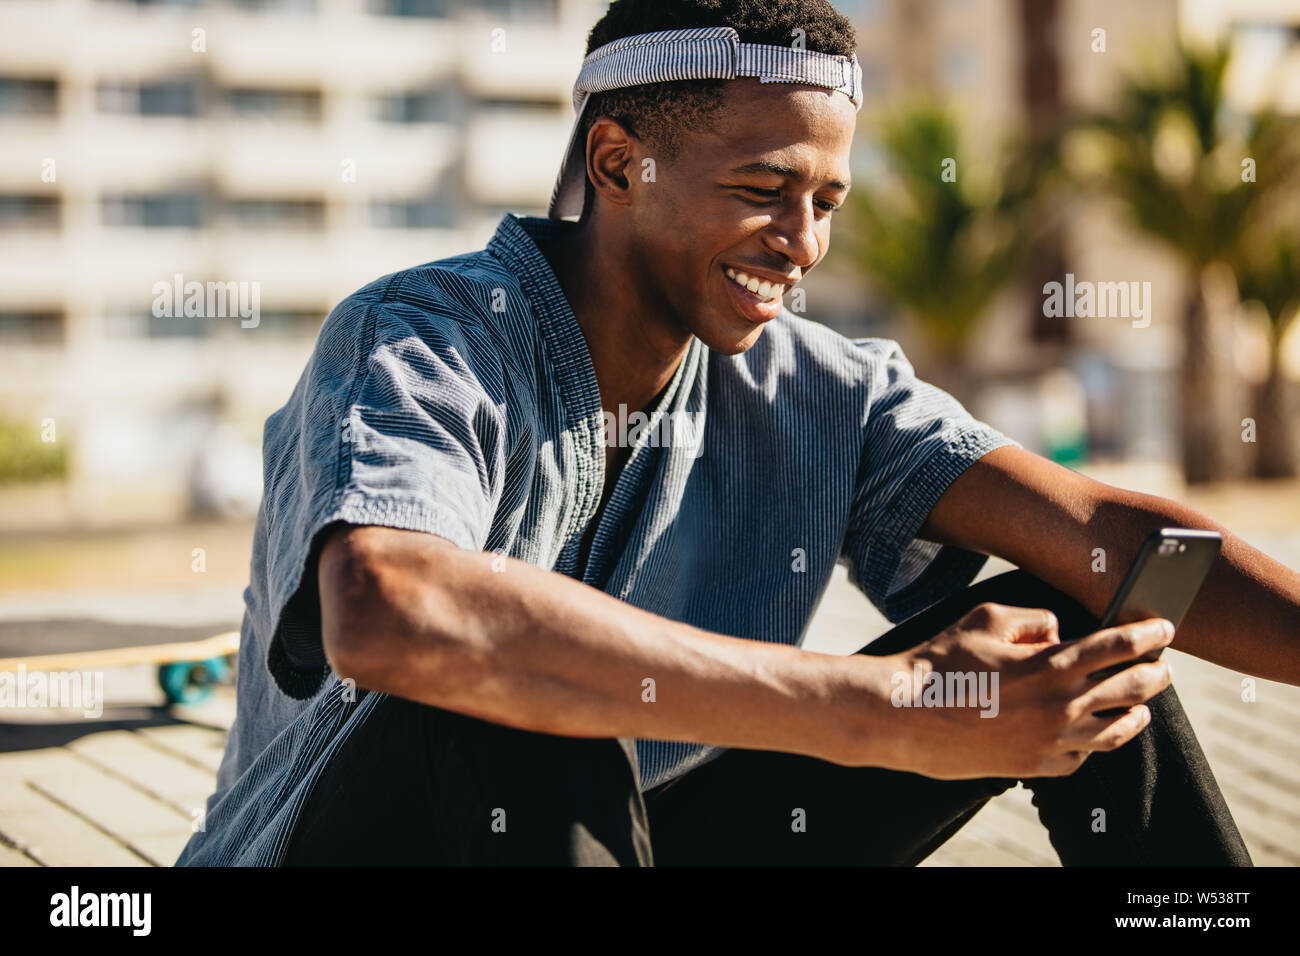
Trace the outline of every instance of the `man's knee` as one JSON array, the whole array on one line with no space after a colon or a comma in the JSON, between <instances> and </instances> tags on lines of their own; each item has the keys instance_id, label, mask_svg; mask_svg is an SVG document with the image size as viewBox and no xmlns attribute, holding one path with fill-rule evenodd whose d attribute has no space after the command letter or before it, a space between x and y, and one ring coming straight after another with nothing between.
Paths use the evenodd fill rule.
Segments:
<instances>
[{"instance_id":1,"label":"man's knee","mask_svg":"<svg viewBox=\"0 0 1300 956\"><path fill-rule=\"evenodd\" d=\"M538 862L557 864L608 859L622 863L638 862L637 828L646 828L638 787L635 748L631 740L574 738L524 731L396 697L381 697L325 768L302 813L290 855L291 859L319 862Z\"/></svg>"},{"instance_id":2,"label":"man's knee","mask_svg":"<svg viewBox=\"0 0 1300 956\"><path fill-rule=\"evenodd\" d=\"M1062 641L1084 636L1097 628L1099 621L1095 615L1071 596L1020 568L987 579L972 586L962 595L969 595L969 608L986 601L1020 607L1044 608L1053 612L1057 618Z\"/></svg>"},{"instance_id":3,"label":"man's knee","mask_svg":"<svg viewBox=\"0 0 1300 956\"><path fill-rule=\"evenodd\" d=\"M1083 636L1097 629L1098 619L1074 598L1023 570L1015 569L979 582L939 602L911 617L864 648L860 653L878 656L892 654L915 646L935 636L955 623L976 606L986 602L1022 607L1044 608L1053 612L1058 620L1061 639L1068 640Z\"/></svg>"}]
</instances>

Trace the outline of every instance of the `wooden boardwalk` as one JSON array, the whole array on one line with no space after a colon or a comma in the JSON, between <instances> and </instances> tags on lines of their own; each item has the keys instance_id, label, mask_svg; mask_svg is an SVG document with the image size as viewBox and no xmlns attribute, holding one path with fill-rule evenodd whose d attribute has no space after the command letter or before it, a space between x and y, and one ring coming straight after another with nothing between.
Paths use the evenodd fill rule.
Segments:
<instances>
[{"instance_id":1,"label":"wooden boardwalk","mask_svg":"<svg viewBox=\"0 0 1300 956\"><path fill-rule=\"evenodd\" d=\"M201 707L146 708L138 718L119 719L105 712L115 727L77 735L78 725L43 721L6 726L3 738L11 745L26 738L70 736L51 745L0 753L0 865L100 866L171 865L189 838L212 789L234 707L233 692L226 690ZM143 669L132 669L131 683L143 684L147 677Z\"/></svg>"}]
</instances>

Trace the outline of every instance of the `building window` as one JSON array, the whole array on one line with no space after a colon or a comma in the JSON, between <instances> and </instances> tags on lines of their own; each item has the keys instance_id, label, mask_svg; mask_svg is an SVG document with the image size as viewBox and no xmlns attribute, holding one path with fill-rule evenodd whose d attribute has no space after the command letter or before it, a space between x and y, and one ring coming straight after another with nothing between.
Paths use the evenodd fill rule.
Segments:
<instances>
[{"instance_id":1,"label":"building window","mask_svg":"<svg viewBox=\"0 0 1300 956\"><path fill-rule=\"evenodd\" d=\"M380 228L448 228L454 226L456 219L456 205L443 194L414 199L384 200L372 201L369 208L371 225Z\"/></svg>"},{"instance_id":2,"label":"building window","mask_svg":"<svg viewBox=\"0 0 1300 956\"><path fill-rule=\"evenodd\" d=\"M265 337L308 339L315 337L329 309L303 308L261 310L255 334ZM229 323L226 327L237 333L243 332L239 322Z\"/></svg>"},{"instance_id":3,"label":"building window","mask_svg":"<svg viewBox=\"0 0 1300 956\"><path fill-rule=\"evenodd\" d=\"M250 229L277 228L322 229L325 221L325 203L320 200L259 199L235 199L227 201L226 208L228 216L238 227Z\"/></svg>"},{"instance_id":4,"label":"building window","mask_svg":"<svg viewBox=\"0 0 1300 956\"><path fill-rule=\"evenodd\" d=\"M193 339L252 335L291 339L308 339L315 336L328 310L309 306L292 306L287 308L260 309L255 325L244 326L246 319L239 315L217 316L155 315L151 307L113 309L105 318L109 335L116 338Z\"/></svg>"},{"instance_id":5,"label":"building window","mask_svg":"<svg viewBox=\"0 0 1300 956\"><path fill-rule=\"evenodd\" d=\"M171 228L199 228L204 224L206 203L202 194L195 192L178 192L163 194L105 196L102 201L103 222L106 226L117 227Z\"/></svg>"},{"instance_id":6,"label":"building window","mask_svg":"<svg viewBox=\"0 0 1300 956\"><path fill-rule=\"evenodd\" d=\"M56 345L63 343L65 328L63 312L55 310L22 310L0 309L0 342L11 345Z\"/></svg>"},{"instance_id":7,"label":"building window","mask_svg":"<svg viewBox=\"0 0 1300 956\"><path fill-rule=\"evenodd\" d=\"M234 7L262 12L278 12L311 13L315 12L317 6L315 0L226 0Z\"/></svg>"},{"instance_id":8,"label":"building window","mask_svg":"<svg viewBox=\"0 0 1300 956\"><path fill-rule=\"evenodd\" d=\"M378 15L425 18L447 18L452 12L455 0L370 0L370 10Z\"/></svg>"},{"instance_id":9,"label":"building window","mask_svg":"<svg viewBox=\"0 0 1300 956\"><path fill-rule=\"evenodd\" d=\"M448 89L431 89L419 91L408 91L377 96L375 100L375 116L381 122L403 124L445 123L456 121L461 111L457 95Z\"/></svg>"},{"instance_id":10,"label":"building window","mask_svg":"<svg viewBox=\"0 0 1300 956\"><path fill-rule=\"evenodd\" d=\"M142 7L165 7L169 6L186 7L195 7L203 5L207 0L104 0L104 2L115 3L122 5L130 5Z\"/></svg>"},{"instance_id":11,"label":"building window","mask_svg":"<svg viewBox=\"0 0 1300 956\"><path fill-rule=\"evenodd\" d=\"M277 120L286 120L316 122L320 121L322 110L322 96L319 90L301 90L236 88L226 91L225 98L228 109L234 115L246 117L261 117Z\"/></svg>"},{"instance_id":12,"label":"building window","mask_svg":"<svg viewBox=\"0 0 1300 956\"><path fill-rule=\"evenodd\" d=\"M15 77L0 77L0 115L53 115L57 110L57 82L53 79L38 79Z\"/></svg>"},{"instance_id":13,"label":"building window","mask_svg":"<svg viewBox=\"0 0 1300 956\"><path fill-rule=\"evenodd\" d=\"M130 80L120 81L101 81L97 88L97 101L99 110L105 113L149 116L198 116L200 112L200 93L198 81L190 79L142 82Z\"/></svg>"},{"instance_id":14,"label":"building window","mask_svg":"<svg viewBox=\"0 0 1300 956\"><path fill-rule=\"evenodd\" d=\"M554 24L559 20L558 0L478 0L473 5L475 12L483 16L515 22L542 23Z\"/></svg>"},{"instance_id":15,"label":"building window","mask_svg":"<svg viewBox=\"0 0 1300 956\"><path fill-rule=\"evenodd\" d=\"M528 113L560 116L564 114L565 104L552 99L538 99L498 97L484 97L475 101L474 106L479 113Z\"/></svg>"},{"instance_id":16,"label":"building window","mask_svg":"<svg viewBox=\"0 0 1300 956\"><path fill-rule=\"evenodd\" d=\"M34 195L11 195L0 195L0 229L24 229L57 228L60 221L60 208L58 196Z\"/></svg>"}]
</instances>

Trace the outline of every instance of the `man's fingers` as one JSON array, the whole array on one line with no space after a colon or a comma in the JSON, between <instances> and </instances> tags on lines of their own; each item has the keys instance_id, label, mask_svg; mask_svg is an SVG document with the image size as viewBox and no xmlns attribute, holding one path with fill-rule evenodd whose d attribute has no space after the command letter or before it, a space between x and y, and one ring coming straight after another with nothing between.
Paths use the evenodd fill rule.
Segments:
<instances>
[{"instance_id":1,"label":"man's fingers","mask_svg":"<svg viewBox=\"0 0 1300 956\"><path fill-rule=\"evenodd\" d=\"M1137 736L1150 722L1151 716L1149 708L1142 704L1137 704L1126 709L1122 714L1105 717L1091 715L1077 722L1062 738L1062 744L1074 751L1108 751L1116 749Z\"/></svg>"},{"instance_id":2,"label":"man's fingers","mask_svg":"<svg viewBox=\"0 0 1300 956\"><path fill-rule=\"evenodd\" d=\"M1173 640L1173 625L1165 619L1154 618L1105 629L1071 643L1068 647L1058 652L1062 658L1060 663L1072 670L1080 670L1089 674L1113 665L1125 664L1166 647Z\"/></svg>"},{"instance_id":3,"label":"man's fingers","mask_svg":"<svg viewBox=\"0 0 1300 956\"><path fill-rule=\"evenodd\" d=\"M1165 662L1149 662L1131 666L1095 685L1078 698L1078 704L1082 713L1090 714L1116 708L1129 708L1142 703L1164 690L1172 682L1172 671Z\"/></svg>"},{"instance_id":4,"label":"man's fingers","mask_svg":"<svg viewBox=\"0 0 1300 956\"><path fill-rule=\"evenodd\" d=\"M962 628L984 630L1003 637L1011 643L1059 643L1058 620L1051 611L1040 608L1026 608L986 602L975 607L963 617L961 624Z\"/></svg>"}]
</instances>

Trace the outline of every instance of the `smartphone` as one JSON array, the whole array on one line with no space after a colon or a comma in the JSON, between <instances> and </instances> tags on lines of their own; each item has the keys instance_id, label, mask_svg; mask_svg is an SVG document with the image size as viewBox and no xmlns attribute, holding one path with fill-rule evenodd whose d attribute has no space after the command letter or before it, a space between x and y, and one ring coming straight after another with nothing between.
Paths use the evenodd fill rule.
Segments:
<instances>
[{"instance_id":1,"label":"smartphone","mask_svg":"<svg viewBox=\"0 0 1300 956\"><path fill-rule=\"evenodd\" d=\"M1223 546L1219 532L1178 528L1163 528L1152 533L1144 543L1101 621L1099 629L1151 618L1165 618L1178 627ZM1132 662L1116 665L1095 673L1094 677L1103 679L1136 663L1158 659L1160 651L1156 651Z\"/></svg>"}]
</instances>

